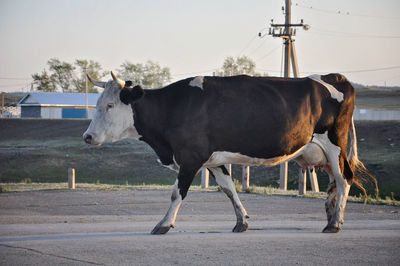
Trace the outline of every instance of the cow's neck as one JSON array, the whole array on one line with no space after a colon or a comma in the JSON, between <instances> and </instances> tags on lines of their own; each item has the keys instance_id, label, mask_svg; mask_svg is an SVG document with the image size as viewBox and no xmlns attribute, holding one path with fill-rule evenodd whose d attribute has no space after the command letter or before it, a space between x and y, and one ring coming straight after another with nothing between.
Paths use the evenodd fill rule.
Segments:
<instances>
[{"instance_id":1,"label":"cow's neck","mask_svg":"<svg viewBox=\"0 0 400 266\"><path fill-rule=\"evenodd\" d=\"M172 149L165 138L166 138L165 131L165 124L167 120L168 111L163 109L164 104L162 104L163 97L158 97L160 90L147 90L142 99L132 105L134 116L134 124L137 131L141 137L139 139L149 144L156 153L164 165L168 165L173 163L173 154Z\"/></svg>"}]
</instances>

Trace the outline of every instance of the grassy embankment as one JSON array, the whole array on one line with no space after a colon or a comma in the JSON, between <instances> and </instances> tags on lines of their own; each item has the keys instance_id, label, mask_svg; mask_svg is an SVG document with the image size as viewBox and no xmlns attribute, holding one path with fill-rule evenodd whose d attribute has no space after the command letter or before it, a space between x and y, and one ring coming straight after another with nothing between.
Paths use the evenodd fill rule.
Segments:
<instances>
[{"instance_id":1,"label":"grassy embankment","mask_svg":"<svg viewBox=\"0 0 400 266\"><path fill-rule=\"evenodd\" d=\"M140 142L127 140L98 147L92 147L85 144L81 139L81 135L88 125L89 121L83 120L0 120L0 182L4 183L15 182L67 182L67 170L70 166L76 169L76 179L78 183L129 185L155 184L164 185L172 185L177 174L157 164L155 153L145 144ZM400 168L400 122L372 122L366 121L356 123L359 145L359 154L369 170L378 177L381 193L381 197L400 198L400 180L399 176ZM251 167L251 185L278 187L279 173L279 168ZM290 163L288 189L296 189L298 185L297 167L294 163ZM328 180L326 174L318 174L321 192L325 190ZM233 166L233 178L241 178L241 166ZM194 182L195 186L201 184L198 176ZM359 195L359 191L352 189L352 194ZM372 189L369 194L374 194Z\"/></svg>"},{"instance_id":2,"label":"grassy embankment","mask_svg":"<svg viewBox=\"0 0 400 266\"><path fill-rule=\"evenodd\" d=\"M0 183L21 182L25 183L36 182L67 182L67 170L70 166L76 169L76 179L78 183L126 185L136 185L149 184L172 185L176 177L176 173L162 167L156 162L157 158L152 150L145 144L141 142L126 140L111 144L107 144L100 147L91 147L82 142L81 136L89 124L88 120L52 120L30 119L0 119ZM370 172L378 178L381 196L400 199L400 121L361 121L356 123L360 159L365 163ZM357 106L361 108L386 109L400 109L400 92L388 92L365 90L357 91ZM262 186L279 187L279 167L251 167L251 185ZM298 168L294 162L289 162L288 189L296 189L298 185ZM325 190L328 182L328 176L319 172L318 177L321 192ZM241 167L233 165L233 177L237 179L241 178ZM360 191L352 188L351 194L359 195ZM194 181L194 185L200 185L199 175ZM374 193L370 186L370 195ZM211 180L211 186L216 184Z\"/></svg>"}]
</instances>

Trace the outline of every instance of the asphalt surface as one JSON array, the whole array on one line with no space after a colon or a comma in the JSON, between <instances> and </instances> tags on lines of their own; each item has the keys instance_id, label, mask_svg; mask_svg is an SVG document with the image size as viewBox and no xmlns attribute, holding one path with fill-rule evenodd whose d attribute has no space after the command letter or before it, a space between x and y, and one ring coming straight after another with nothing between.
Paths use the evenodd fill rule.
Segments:
<instances>
[{"instance_id":1,"label":"asphalt surface","mask_svg":"<svg viewBox=\"0 0 400 266\"><path fill-rule=\"evenodd\" d=\"M227 197L221 192L189 192L179 212L175 227L168 234L160 236L149 235L150 231L163 216L169 207L170 191L86 191L82 190L66 191L43 191L0 194L0 265L196 265L388 265L400 265L400 208L396 207L348 203L345 215L345 223L341 232L337 234L324 234L320 232L326 224L324 201L320 199L314 199L248 194L243 193L239 195L250 216L250 230L244 233L231 233L236 220L233 208Z\"/></svg>"}]
</instances>

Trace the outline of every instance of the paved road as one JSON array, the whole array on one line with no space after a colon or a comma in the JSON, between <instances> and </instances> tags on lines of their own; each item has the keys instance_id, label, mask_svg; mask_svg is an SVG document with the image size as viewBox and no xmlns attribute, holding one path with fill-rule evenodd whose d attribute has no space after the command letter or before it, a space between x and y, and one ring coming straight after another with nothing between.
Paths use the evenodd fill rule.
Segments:
<instances>
[{"instance_id":1,"label":"paved road","mask_svg":"<svg viewBox=\"0 0 400 266\"><path fill-rule=\"evenodd\" d=\"M239 194L250 216L250 228L248 232L238 234L230 232L235 223L235 216L230 202L222 192L190 192L179 213L175 228L166 235L154 236L148 233L165 213L169 205L170 191L87 191L77 190L75 191L49 191L0 194L0 265L54 265L58 264L77 265L189 265L297 265L365 265L369 264L400 265L400 208L396 207L368 205L349 203L346 212L344 229L338 234L324 234L320 233L325 224L324 200L314 199L247 194Z\"/></svg>"}]
</instances>

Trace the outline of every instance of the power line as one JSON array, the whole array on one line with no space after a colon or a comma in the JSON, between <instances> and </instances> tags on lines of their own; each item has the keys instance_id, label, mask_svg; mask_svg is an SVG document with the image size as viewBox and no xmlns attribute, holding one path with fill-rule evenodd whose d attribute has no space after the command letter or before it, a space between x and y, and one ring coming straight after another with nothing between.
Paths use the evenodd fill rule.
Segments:
<instances>
[{"instance_id":1,"label":"power line","mask_svg":"<svg viewBox=\"0 0 400 266\"><path fill-rule=\"evenodd\" d=\"M27 78L13 77L0 77L0 80L32 80L32 78Z\"/></svg>"},{"instance_id":2,"label":"power line","mask_svg":"<svg viewBox=\"0 0 400 266\"><path fill-rule=\"evenodd\" d=\"M400 66L392 66L388 67L385 67L370 69L350 70L334 71L301 71L302 74L310 74L321 73L321 74L325 73L329 73L336 72L344 74L355 73L374 72L383 71L387 70L400 69ZM267 69L257 68L257 70L259 70L267 72L274 72L278 73L281 71L274 69Z\"/></svg>"},{"instance_id":3,"label":"power line","mask_svg":"<svg viewBox=\"0 0 400 266\"><path fill-rule=\"evenodd\" d=\"M180 76L191 75L200 74L210 72L216 71L214 70L219 68L213 68L215 69L211 69L202 71L189 72L185 73L171 74L171 76Z\"/></svg>"},{"instance_id":4,"label":"power line","mask_svg":"<svg viewBox=\"0 0 400 266\"><path fill-rule=\"evenodd\" d=\"M296 3L295 6L301 8L328 14L331 14L344 16L363 17L367 18L386 19L396 19L396 20L400 19L400 17L378 16L376 15L362 14L352 13L348 11L336 10L337 11L327 9L317 8L313 6L309 6L303 5L299 3Z\"/></svg>"},{"instance_id":5,"label":"power line","mask_svg":"<svg viewBox=\"0 0 400 266\"><path fill-rule=\"evenodd\" d=\"M359 33L344 32L340 31L336 31L325 29L313 27L311 32L315 31L318 32L318 35L322 33L323 34L338 37L338 36L343 37L357 38L361 37L368 38L377 38L382 39L380 38L396 39L400 39L400 36L379 35L374 35Z\"/></svg>"},{"instance_id":6,"label":"power line","mask_svg":"<svg viewBox=\"0 0 400 266\"><path fill-rule=\"evenodd\" d=\"M253 54L257 51L267 42L268 42L269 39L264 39L257 47L247 54L249 56Z\"/></svg>"},{"instance_id":7,"label":"power line","mask_svg":"<svg viewBox=\"0 0 400 266\"><path fill-rule=\"evenodd\" d=\"M258 36L259 35L254 35L251 39L242 50L238 53L238 58L249 46L250 48L250 46L253 42Z\"/></svg>"},{"instance_id":8,"label":"power line","mask_svg":"<svg viewBox=\"0 0 400 266\"><path fill-rule=\"evenodd\" d=\"M395 75L397 76L392 76L388 78L377 80L370 82L369 83L371 84L376 83L389 81L391 80L400 78L400 75Z\"/></svg>"},{"instance_id":9,"label":"power line","mask_svg":"<svg viewBox=\"0 0 400 266\"><path fill-rule=\"evenodd\" d=\"M275 47L266 54L258 59L254 61L256 61L256 62L266 58L274 53L277 49L282 47L280 43L279 45Z\"/></svg>"},{"instance_id":10,"label":"power line","mask_svg":"<svg viewBox=\"0 0 400 266\"><path fill-rule=\"evenodd\" d=\"M270 69L256 68L257 71L269 73L267 72L280 73L282 72L279 70Z\"/></svg>"},{"instance_id":11,"label":"power line","mask_svg":"<svg viewBox=\"0 0 400 266\"><path fill-rule=\"evenodd\" d=\"M22 84L15 84L7 85L9 84L3 85L5 84L0 84L0 87L25 87L31 84L32 83L24 83Z\"/></svg>"},{"instance_id":12,"label":"power line","mask_svg":"<svg viewBox=\"0 0 400 266\"><path fill-rule=\"evenodd\" d=\"M341 71L340 73L353 73L370 72L382 71L386 70L399 69L400 67L400 66L392 66L390 67L386 67L370 69L356 70Z\"/></svg>"}]
</instances>

